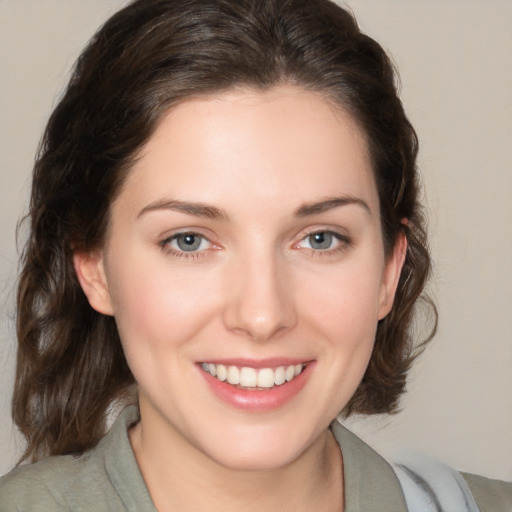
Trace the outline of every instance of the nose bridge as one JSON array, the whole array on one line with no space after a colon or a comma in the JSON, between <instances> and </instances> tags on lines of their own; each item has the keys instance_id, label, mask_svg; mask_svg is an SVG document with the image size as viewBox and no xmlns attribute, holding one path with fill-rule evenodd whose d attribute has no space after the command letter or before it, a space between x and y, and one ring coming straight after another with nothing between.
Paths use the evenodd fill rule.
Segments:
<instances>
[{"instance_id":1,"label":"nose bridge","mask_svg":"<svg viewBox=\"0 0 512 512\"><path fill-rule=\"evenodd\" d=\"M254 248L237 262L236 269L229 279L232 285L230 295L225 313L226 324L229 329L245 334L258 341L266 341L295 323L295 311L284 262L278 253L271 247L263 247L258 250Z\"/></svg>"}]
</instances>

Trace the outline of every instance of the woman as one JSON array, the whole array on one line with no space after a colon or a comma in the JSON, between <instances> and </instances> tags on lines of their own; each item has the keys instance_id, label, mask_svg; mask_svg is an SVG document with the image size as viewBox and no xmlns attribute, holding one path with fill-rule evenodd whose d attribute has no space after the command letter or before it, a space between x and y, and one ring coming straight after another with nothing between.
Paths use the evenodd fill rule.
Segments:
<instances>
[{"instance_id":1,"label":"woman","mask_svg":"<svg viewBox=\"0 0 512 512\"><path fill-rule=\"evenodd\" d=\"M138 0L119 12L101 29L79 59L67 91L49 121L34 172L30 214L31 227L18 294L18 368L12 415L29 442L23 459L42 462L17 469L1 481L1 510L230 510L235 509L406 510L407 483L403 488L385 461L333 421L337 414L393 412L404 389L407 372L420 347L409 334L415 304L428 278L430 265L418 195L415 134L396 94L392 67L379 44L360 32L351 16L329 1ZM509 505L510 486L466 476L455 483L471 487L482 511ZM130 401L136 394L136 406L127 407L105 437L109 407Z\"/></svg>"}]
</instances>

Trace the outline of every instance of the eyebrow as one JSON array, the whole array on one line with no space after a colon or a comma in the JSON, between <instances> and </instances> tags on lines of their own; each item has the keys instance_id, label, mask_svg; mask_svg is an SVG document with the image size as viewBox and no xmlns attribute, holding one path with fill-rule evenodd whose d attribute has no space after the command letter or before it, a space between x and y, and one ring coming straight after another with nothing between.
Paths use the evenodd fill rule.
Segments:
<instances>
[{"instance_id":1,"label":"eyebrow","mask_svg":"<svg viewBox=\"0 0 512 512\"><path fill-rule=\"evenodd\" d=\"M190 202L175 200L162 199L151 203L142 209L137 216L137 219L150 212L162 210L170 210L180 212L199 217L215 220L229 220L229 217L225 211L216 207L197 202ZM319 214L338 207L355 204L364 208L367 212L371 214L371 210L366 202L359 198L351 196L342 196L329 198L312 203L308 203L301 206L295 211L295 216L300 218Z\"/></svg>"},{"instance_id":2,"label":"eyebrow","mask_svg":"<svg viewBox=\"0 0 512 512\"><path fill-rule=\"evenodd\" d=\"M216 220L228 220L228 216L225 211L216 207L201 203L162 199L151 203L142 209L137 216L138 219L145 214L150 212L162 210L171 210L199 217Z\"/></svg>"},{"instance_id":3,"label":"eyebrow","mask_svg":"<svg viewBox=\"0 0 512 512\"><path fill-rule=\"evenodd\" d=\"M367 203L363 199L348 195L346 196L336 197L332 197L316 202L302 205L296 210L295 215L298 217L304 217L319 214L332 209L343 206L355 204L360 206L370 214L372 213Z\"/></svg>"}]
</instances>

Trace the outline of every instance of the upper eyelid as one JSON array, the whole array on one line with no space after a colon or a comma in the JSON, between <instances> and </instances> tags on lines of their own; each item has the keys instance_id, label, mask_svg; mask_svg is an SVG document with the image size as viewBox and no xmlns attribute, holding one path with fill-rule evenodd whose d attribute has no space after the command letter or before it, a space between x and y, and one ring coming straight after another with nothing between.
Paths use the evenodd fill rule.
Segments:
<instances>
[{"instance_id":1,"label":"upper eyelid","mask_svg":"<svg viewBox=\"0 0 512 512\"><path fill-rule=\"evenodd\" d=\"M351 242L352 238L346 231L346 229L329 226L312 226L302 229L294 238L291 245L293 245L316 233L320 233L324 232L333 234L338 240L342 241ZM160 245L163 245L170 242L178 236L190 234L201 237L208 241L211 244L219 247L223 247L221 243L214 241L215 237L204 233L201 228L190 227L192 228L177 228L177 229L157 237L157 240Z\"/></svg>"},{"instance_id":2,"label":"upper eyelid","mask_svg":"<svg viewBox=\"0 0 512 512\"><path fill-rule=\"evenodd\" d=\"M215 245L209 238L202 234L194 232L189 230L190 231L179 231L167 236L158 239L158 244L162 249L166 249L172 252L177 253L181 253L186 254L190 256L193 254L197 255L209 249ZM189 252L180 250L179 248L171 247L172 242L176 240L180 235L192 235L202 237L209 244L208 248L196 251L191 251Z\"/></svg>"},{"instance_id":3,"label":"upper eyelid","mask_svg":"<svg viewBox=\"0 0 512 512\"><path fill-rule=\"evenodd\" d=\"M204 233L198 228L187 228L183 229L177 228L179 229L169 231L157 237L158 241L162 243L170 241L178 236L183 235L192 235L199 236L207 240L213 244L212 237Z\"/></svg>"},{"instance_id":4,"label":"upper eyelid","mask_svg":"<svg viewBox=\"0 0 512 512\"><path fill-rule=\"evenodd\" d=\"M330 233L338 237L336 238L349 240L351 238L350 235L340 228L328 227L323 227L315 227L307 228L301 231L298 237L299 242L300 241L316 233Z\"/></svg>"},{"instance_id":5,"label":"upper eyelid","mask_svg":"<svg viewBox=\"0 0 512 512\"><path fill-rule=\"evenodd\" d=\"M335 239L340 243L348 243L350 240L345 236L333 231L314 231L312 232L307 234L301 238L298 242L299 243L303 242L306 240L311 236L320 233L328 233L332 235L334 239Z\"/></svg>"},{"instance_id":6,"label":"upper eyelid","mask_svg":"<svg viewBox=\"0 0 512 512\"><path fill-rule=\"evenodd\" d=\"M353 240L351 236L332 228L322 228L316 227L303 232L297 240L292 244L291 249L297 250L312 251L313 254L324 254L324 255L337 253L352 246L353 246ZM306 247L300 247L300 244L304 242L308 237L316 233L331 233L336 240L335 247L324 249L317 249Z\"/></svg>"},{"instance_id":7,"label":"upper eyelid","mask_svg":"<svg viewBox=\"0 0 512 512\"><path fill-rule=\"evenodd\" d=\"M191 230L181 230L183 231L178 231L170 235L159 240L158 244L162 250L170 256L176 258L194 259L206 256L208 251L217 249L220 247L213 242L206 236ZM208 243L208 247L201 249L190 251L183 250L178 247L174 247L173 242L181 235L192 235L200 237Z\"/></svg>"}]
</instances>

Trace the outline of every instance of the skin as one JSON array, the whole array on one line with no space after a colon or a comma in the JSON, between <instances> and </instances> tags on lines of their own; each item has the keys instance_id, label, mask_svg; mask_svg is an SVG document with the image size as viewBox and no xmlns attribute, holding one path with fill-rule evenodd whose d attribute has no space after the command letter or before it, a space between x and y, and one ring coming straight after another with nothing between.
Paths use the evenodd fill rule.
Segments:
<instances>
[{"instance_id":1,"label":"skin","mask_svg":"<svg viewBox=\"0 0 512 512\"><path fill-rule=\"evenodd\" d=\"M140 155L114 203L105 247L99 252L75 254L75 266L82 286L93 308L116 319L125 354L139 387L141 420L130 432L132 446L157 509L207 510L288 510L342 510L342 456L327 427L347 403L360 382L371 355L377 322L390 311L407 245L401 237L389 259L384 256L378 198L364 135L348 114L318 94L289 86L265 91L243 89L183 102L168 113ZM308 361L311 367L303 388L278 408L266 412L242 410L221 400L207 384L198 363L233 358L255 361L279 357ZM201 242L198 251L181 251L176 234L194 232ZM310 233L334 233L328 249L319 249ZM197 210L198 204L211 210Z\"/></svg>"}]
</instances>

